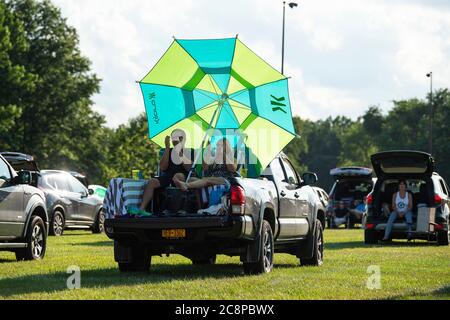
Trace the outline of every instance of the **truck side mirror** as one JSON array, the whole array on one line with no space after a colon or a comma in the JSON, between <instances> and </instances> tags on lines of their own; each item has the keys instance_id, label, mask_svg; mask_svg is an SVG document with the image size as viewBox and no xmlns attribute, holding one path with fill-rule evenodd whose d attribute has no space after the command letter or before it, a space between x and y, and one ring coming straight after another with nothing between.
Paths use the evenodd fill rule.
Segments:
<instances>
[{"instance_id":1,"label":"truck side mirror","mask_svg":"<svg viewBox=\"0 0 450 320\"><path fill-rule=\"evenodd\" d=\"M93 194L94 196L94 192L95 193L93 189L89 188L88 190L88 194L92 196Z\"/></svg>"},{"instance_id":2,"label":"truck side mirror","mask_svg":"<svg viewBox=\"0 0 450 320\"><path fill-rule=\"evenodd\" d=\"M313 185L317 183L318 181L318 179L317 174L309 172L302 174L302 180L303 180L305 185Z\"/></svg>"},{"instance_id":3,"label":"truck side mirror","mask_svg":"<svg viewBox=\"0 0 450 320\"><path fill-rule=\"evenodd\" d=\"M18 173L18 180L19 184L30 185L32 180L32 176L30 171L23 170Z\"/></svg>"}]
</instances>

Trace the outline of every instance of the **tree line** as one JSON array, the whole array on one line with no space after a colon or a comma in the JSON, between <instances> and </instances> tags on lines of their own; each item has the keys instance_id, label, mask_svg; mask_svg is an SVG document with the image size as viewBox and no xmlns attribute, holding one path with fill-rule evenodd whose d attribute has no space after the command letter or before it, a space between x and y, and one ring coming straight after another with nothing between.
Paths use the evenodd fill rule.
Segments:
<instances>
[{"instance_id":1,"label":"tree line","mask_svg":"<svg viewBox=\"0 0 450 320\"><path fill-rule=\"evenodd\" d=\"M105 116L92 110L92 96L99 92L101 80L91 70L91 62L79 51L79 40L76 30L69 26L59 10L48 0L0 0L0 151L17 151L34 155L41 168L76 170L86 174L92 183L106 184L112 177L129 176L132 169L141 169L147 178L155 173L159 155L159 148L149 141L146 117L144 113L115 129L106 127ZM297 138L284 150L290 157L299 171L317 171L320 180L319 184L328 191L333 182L329 174L330 169L339 166L353 165L370 166L370 155L378 151L397 149L427 150L429 117L428 117L429 103L426 98L395 101L393 109L384 114L377 106L370 107L362 116L355 120L343 116L316 121L294 118L295 128L302 138ZM434 116L434 154L439 172L450 182L450 117L450 92L446 89L440 89L433 94Z\"/></svg>"}]
</instances>

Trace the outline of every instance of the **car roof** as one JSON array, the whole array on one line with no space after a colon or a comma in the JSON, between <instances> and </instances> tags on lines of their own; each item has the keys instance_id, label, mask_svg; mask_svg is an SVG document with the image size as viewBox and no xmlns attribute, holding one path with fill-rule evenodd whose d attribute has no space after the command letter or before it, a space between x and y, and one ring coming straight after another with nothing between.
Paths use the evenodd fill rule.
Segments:
<instances>
[{"instance_id":1,"label":"car roof","mask_svg":"<svg viewBox=\"0 0 450 320\"><path fill-rule=\"evenodd\" d=\"M43 170L42 169L41 174L45 175L46 174L63 174L67 175L72 176L69 172L61 170L53 170L49 169L47 170Z\"/></svg>"},{"instance_id":2,"label":"car roof","mask_svg":"<svg viewBox=\"0 0 450 320\"><path fill-rule=\"evenodd\" d=\"M68 173L77 178L86 178L86 176L78 172L74 171L68 171Z\"/></svg>"}]
</instances>

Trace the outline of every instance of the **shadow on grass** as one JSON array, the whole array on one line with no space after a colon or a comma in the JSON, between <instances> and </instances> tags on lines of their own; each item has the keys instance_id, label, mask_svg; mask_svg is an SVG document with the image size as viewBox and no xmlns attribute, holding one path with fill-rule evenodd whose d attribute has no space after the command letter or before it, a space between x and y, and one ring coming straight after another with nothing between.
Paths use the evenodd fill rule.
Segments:
<instances>
[{"instance_id":1,"label":"shadow on grass","mask_svg":"<svg viewBox=\"0 0 450 320\"><path fill-rule=\"evenodd\" d=\"M110 241L105 241L87 242L75 243L72 245L77 246L86 246L103 247L101 246L111 247L115 244L114 243L111 239Z\"/></svg>"},{"instance_id":2,"label":"shadow on grass","mask_svg":"<svg viewBox=\"0 0 450 320\"><path fill-rule=\"evenodd\" d=\"M374 246L383 247L431 247L435 247L438 245L434 242L418 241L419 242L413 241L414 242L398 241L393 240L395 241L385 243L381 242L379 242L379 244Z\"/></svg>"},{"instance_id":3,"label":"shadow on grass","mask_svg":"<svg viewBox=\"0 0 450 320\"><path fill-rule=\"evenodd\" d=\"M329 243L325 242L324 246L325 250L335 250L346 249L361 248L365 248L369 247L369 246L360 241L349 241L347 242L337 242Z\"/></svg>"},{"instance_id":4,"label":"shadow on grass","mask_svg":"<svg viewBox=\"0 0 450 320\"><path fill-rule=\"evenodd\" d=\"M403 295L392 296L387 299L392 300L397 300L411 299L429 298L427 297L434 299L443 299L447 300L450 296L450 284L445 286L437 289L428 293L407 293Z\"/></svg>"},{"instance_id":5,"label":"shadow on grass","mask_svg":"<svg viewBox=\"0 0 450 320\"><path fill-rule=\"evenodd\" d=\"M376 248L385 247L406 247L404 248L413 247L435 247L437 243L431 243L422 241L420 242L410 242L410 243L403 241L395 241L386 243L380 242L377 244L366 244L362 241L350 241L346 242L325 243L325 250L339 250L346 249L365 248L369 248L378 247Z\"/></svg>"},{"instance_id":6,"label":"shadow on grass","mask_svg":"<svg viewBox=\"0 0 450 320\"><path fill-rule=\"evenodd\" d=\"M151 271L147 273L120 273L117 268L111 268L91 270L81 270L81 289L98 288L106 288L116 286L129 286L149 284L155 284L180 280L192 280L210 278L217 279L239 277L244 277L240 264L218 264L210 266L194 266L190 264L169 265L159 264L151 265ZM57 273L42 274L0 279L0 297L9 297L14 295L18 295L38 293L51 293L68 290L67 283L68 277L72 275L65 272L55 272Z\"/></svg>"}]
</instances>

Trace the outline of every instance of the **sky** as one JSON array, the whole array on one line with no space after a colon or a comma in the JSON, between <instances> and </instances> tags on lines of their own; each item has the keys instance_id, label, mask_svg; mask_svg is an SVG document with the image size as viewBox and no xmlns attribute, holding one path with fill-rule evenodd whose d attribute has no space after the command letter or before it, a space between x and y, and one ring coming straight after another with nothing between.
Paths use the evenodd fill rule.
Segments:
<instances>
[{"instance_id":1,"label":"sky","mask_svg":"<svg viewBox=\"0 0 450 320\"><path fill-rule=\"evenodd\" d=\"M425 75L433 70L435 88L450 88L450 0L302 0L297 8L286 8L286 43L285 74L290 77L290 92L293 115L315 120L342 115L357 119L371 106L378 106L386 112L393 107L393 101L417 97L425 99L430 89L430 81ZM168 1L136 0L53 0L69 23L78 30L81 52L92 60L92 69L102 80L100 93L94 96L94 109L106 116L107 126L117 127L145 110L137 80L141 80L165 52L175 38L180 39L223 38L236 36L275 68L281 69L282 0L174 0Z\"/></svg>"}]
</instances>

